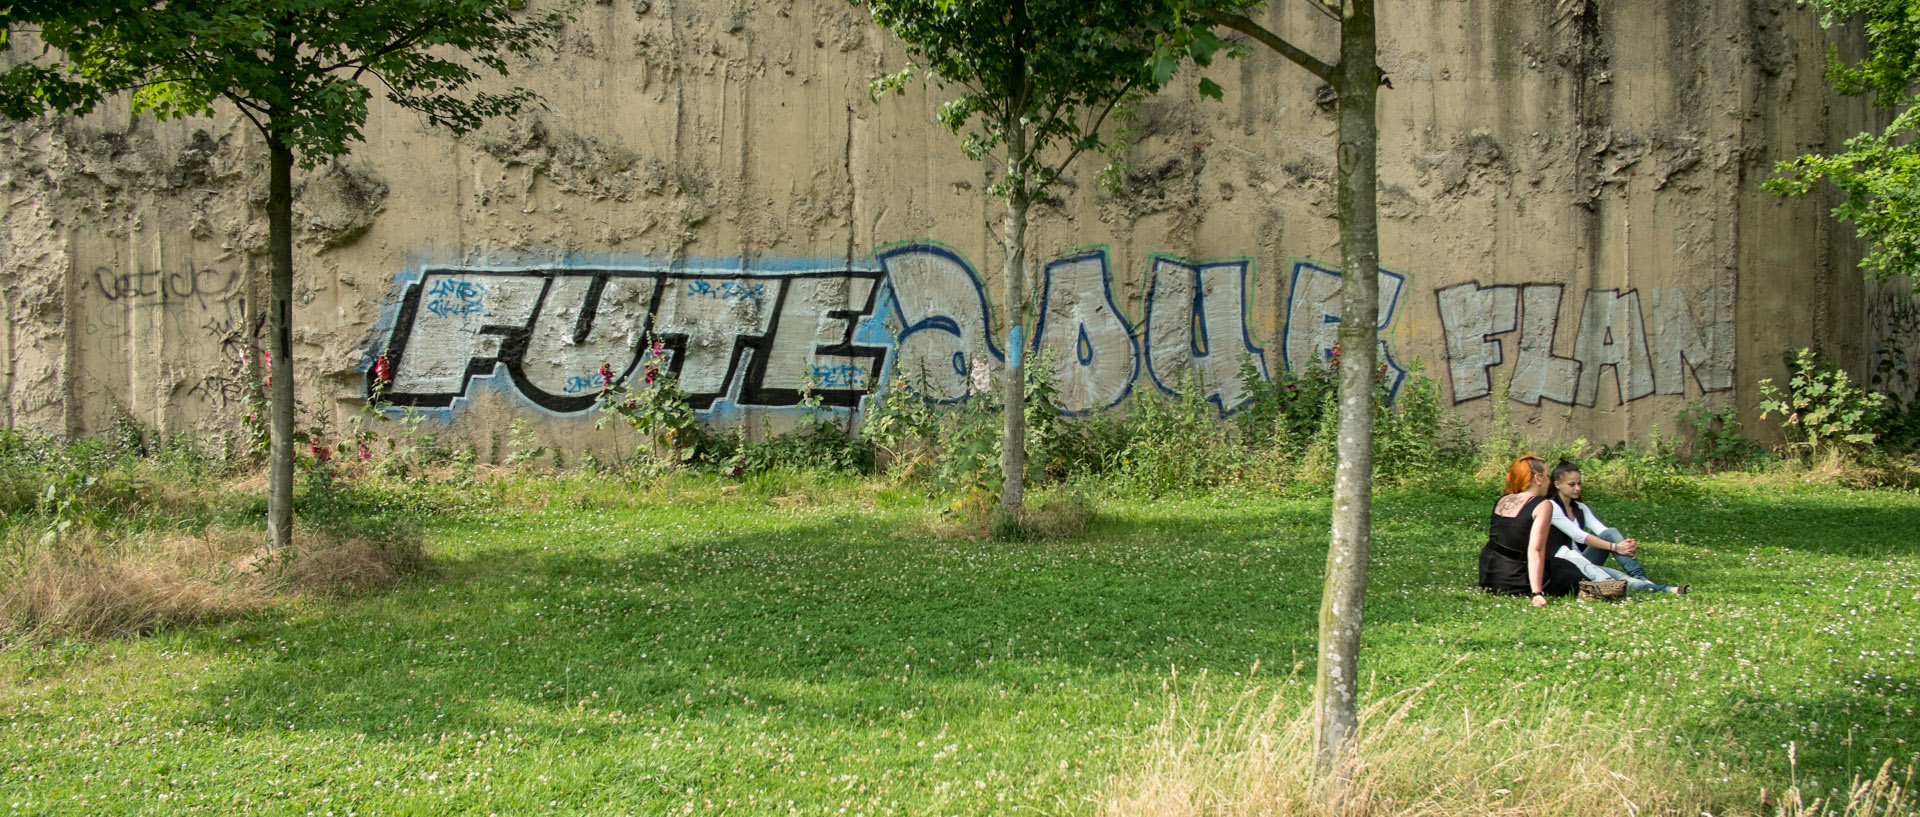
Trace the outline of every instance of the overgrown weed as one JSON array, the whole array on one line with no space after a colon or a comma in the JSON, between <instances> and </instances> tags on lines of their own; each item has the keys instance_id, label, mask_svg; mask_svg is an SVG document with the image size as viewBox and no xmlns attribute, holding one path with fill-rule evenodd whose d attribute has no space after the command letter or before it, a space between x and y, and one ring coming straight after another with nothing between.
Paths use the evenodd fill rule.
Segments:
<instances>
[{"instance_id":1,"label":"overgrown weed","mask_svg":"<svg viewBox=\"0 0 1920 817\"><path fill-rule=\"evenodd\" d=\"M1341 764L1350 771L1338 798L1317 770L1312 706L1298 703L1304 694L1296 677L1284 678L1277 691L1252 685L1221 708L1218 693L1204 675L1187 689L1169 692L1166 715L1152 731L1135 769L1116 775L1100 798L1099 813L1110 817L1228 815L1472 815L1539 815L1698 814L1708 795L1661 746L1653 729L1598 728L1589 716L1549 701L1525 701L1455 712L1417 707L1438 678L1418 687L1377 698L1363 708L1352 754Z\"/></svg>"},{"instance_id":2,"label":"overgrown weed","mask_svg":"<svg viewBox=\"0 0 1920 817\"><path fill-rule=\"evenodd\" d=\"M282 555L266 552L260 531L216 526L199 532L141 533L128 536L90 527L62 538L57 545L35 547L7 566L5 587L0 592L0 645L41 644L72 638L113 638L147 634L163 628L239 618L272 609L297 596L362 592L386 585L419 567L422 561L418 547L407 542L377 543L361 538L342 538L322 530L300 530L297 547Z\"/></svg>"}]
</instances>

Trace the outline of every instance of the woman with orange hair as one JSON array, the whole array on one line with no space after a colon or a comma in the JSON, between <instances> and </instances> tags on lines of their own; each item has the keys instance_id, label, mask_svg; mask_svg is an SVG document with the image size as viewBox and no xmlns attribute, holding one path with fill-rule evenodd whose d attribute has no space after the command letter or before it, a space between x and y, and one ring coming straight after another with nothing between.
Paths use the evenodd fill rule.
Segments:
<instances>
[{"instance_id":1,"label":"woman with orange hair","mask_svg":"<svg viewBox=\"0 0 1920 817\"><path fill-rule=\"evenodd\" d=\"M1481 551L1479 565L1479 585L1490 592L1505 595L1531 595L1533 606L1545 606L1547 595L1563 596L1571 594L1583 577L1577 568L1563 560L1548 558L1546 547L1552 520L1552 507L1547 496L1550 486L1545 460L1537 456L1527 455L1515 460L1508 469L1504 495L1495 505L1491 515L1488 541Z\"/></svg>"}]
</instances>

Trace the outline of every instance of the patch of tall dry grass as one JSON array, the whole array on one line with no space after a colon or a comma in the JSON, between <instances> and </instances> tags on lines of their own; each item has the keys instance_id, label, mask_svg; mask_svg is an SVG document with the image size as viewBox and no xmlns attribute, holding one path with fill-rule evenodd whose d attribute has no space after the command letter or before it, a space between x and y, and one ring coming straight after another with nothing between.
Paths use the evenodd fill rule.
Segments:
<instances>
[{"instance_id":1,"label":"patch of tall dry grass","mask_svg":"<svg viewBox=\"0 0 1920 817\"><path fill-rule=\"evenodd\" d=\"M376 543L357 538L342 538L319 531L302 531L291 554L268 555L259 531L213 528L202 534L141 534L118 538L92 527L78 526L53 543L16 541L0 587L0 646L82 637L120 637L148 633L161 628L230 619L270 609L301 595L362 591L390 583L421 563L420 550L410 543Z\"/></svg>"},{"instance_id":2,"label":"patch of tall dry grass","mask_svg":"<svg viewBox=\"0 0 1920 817\"><path fill-rule=\"evenodd\" d=\"M1420 704L1429 685L1386 697L1365 708L1356 748L1345 766L1350 772L1338 805L1316 773L1311 707L1299 705L1300 695L1251 688L1222 709L1209 702L1203 678L1191 691L1170 693L1167 714L1153 732L1135 771L1114 777L1097 804L1104 817L1193 817L1433 815L1441 817L1497 817L1501 815L1681 815L1746 813L1799 817L1887 817L1913 813L1906 794L1912 780L1895 781L1888 765L1877 779L1855 784L1849 799L1805 800L1794 787L1774 802L1761 793L1752 799L1758 811L1731 810L1689 772L1699 768L1661 750L1654 730L1623 730L1610 720L1596 721L1565 702L1533 700L1449 712Z\"/></svg>"}]
</instances>

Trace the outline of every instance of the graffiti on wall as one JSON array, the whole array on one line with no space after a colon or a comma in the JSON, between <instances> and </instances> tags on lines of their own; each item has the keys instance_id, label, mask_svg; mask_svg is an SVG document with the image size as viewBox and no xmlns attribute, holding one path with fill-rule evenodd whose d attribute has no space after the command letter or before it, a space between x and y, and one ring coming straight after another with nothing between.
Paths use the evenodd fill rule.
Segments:
<instances>
[{"instance_id":1,"label":"graffiti on wall","mask_svg":"<svg viewBox=\"0 0 1920 817\"><path fill-rule=\"evenodd\" d=\"M390 329L375 351L387 354L395 372L389 398L397 405L449 409L468 397L477 380L502 385L552 413L589 411L603 387L603 365L623 379L638 366L641 347L656 338L697 411L712 412L736 406L791 408L810 392L825 406L854 408L888 378L905 378L938 400L964 398L976 360L998 372L1009 355L982 277L960 254L936 244L906 244L878 252L870 266L818 265L776 270L725 268L427 268L400 283ZM1164 255L1151 258L1138 320L1123 311L1106 251L1090 250L1054 259L1040 270L1035 323L1021 350L1053 368L1061 407L1072 414L1112 408L1142 387L1172 393L1190 383L1225 414L1244 402L1243 365L1268 378L1272 364L1295 370L1330 357L1338 335L1340 271L1308 261L1293 265L1279 359L1271 361L1248 326L1253 271L1247 260L1197 262ZM1730 289L1591 290L1583 294L1570 344L1557 340L1568 293L1561 284L1492 285L1467 282L1435 290L1453 399L1460 404L1492 395L1495 368L1507 366L1511 399L1593 407L1607 389L1624 402L1654 395L1684 395L1689 375L1703 393L1732 389L1733 359ZM1379 353L1392 391L1408 376L1386 339L1406 293L1406 275L1379 271Z\"/></svg>"},{"instance_id":2,"label":"graffiti on wall","mask_svg":"<svg viewBox=\"0 0 1920 817\"><path fill-rule=\"evenodd\" d=\"M390 327L378 349L389 357L394 377L387 397L396 405L446 409L467 398L476 380L501 383L546 410L564 414L589 410L602 387L603 364L624 378L637 364L642 343L656 338L665 346L666 363L701 412L729 406L785 407L798 405L807 389L828 406L855 407L888 376L906 377L939 400L964 398L975 359L998 371L1007 358L982 278L962 257L941 245L909 244L882 251L871 268L817 267L772 271L730 269L428 268L399 283ZM1075 414L1115 406L1145 381L1172 392L1189 380L1225 413L1245 400L1239 374L1244 360L1264 378L1269 362L1247 324L1252 270L1245 260L1196 262L1160 255L1150 264L1143 318L1133 322L1119 305L1107 253L1097 249L1053 260L1042 269L1035 325L1022 350L1053 366L1061 407ZM1296 297L1293 309L1324 324L1330 304L1318 288L1312 297ZM1338 274L1314 266L1295 275L1329 291L1337 291ZM1397 303L1399 277L1392 292L1382 302ZM1298 348L1312 355L1318 336Z\"/></svg>"},{"instance_id":3,"label":"graffiti on wall","mask_svg":"<svg viewBox=\"0 0 1920 817\"><path fill-rule=\"evenodd\" d=\"M1542 401L1589 407L1596 406L1605 380L1623 404L1652 395L1683 395L1689 373L1702 393L1732 390L1734 365L1731 288L1714 285L1692 295L1674 287L1642 290L1590 290L1585 293L1570 349L1555 351L1565 289L1561 284L1483 285L1469 281L1435 290L1444 337L1448 376L1455 404L1490 396L1493 369L1506 363L1510 348L1514 357L1508 386L1512 400L1538 406Z\"/></svg>"},{"instance_id":4,"label":"graffiti on wall","mask_svg":"<svg viewBox=\"0 0 1920 817\"><path fill-rule=\"evenodd\" d=\"M1288 369L1296 371L1309 364L1330 359L1339 335L1341 272L1310 262L1295 264L1283 346L1283 351ZM1385 332L1393 322L1405 280L1404 276L1382 269L1378 275L1378 321L1375 332ZM1406 369L1392 356L1387 340L1379 340L1378 359L1385 368L1387 393L1395 395L1406 376Z\"/></svg>"},{"instance_id":5,"label":"graffiti on wall","mask_svg":"<svg viewBox=\"0 0 1920 817\"><path fill-rule=\"evenodd\" d=\"M390 399L395 405L444 408L467 396L474 380L503 374L521 396L548 410L567 414L591 409L602 386L601 366L610 366L622 379L637 365L643 339L657 339L664 345L665 365L678 376L696 410L709 410L720 400L739 405L790 406L799 404L806 386L827 406L853 406L877 381L887 348L855 336L862 323L874 314L881 274L867 270L810 270L772 275L713 270L523 269L518 270L430 268L405 286L386 352L393 370Z\"/></svg>"}]
</instances>

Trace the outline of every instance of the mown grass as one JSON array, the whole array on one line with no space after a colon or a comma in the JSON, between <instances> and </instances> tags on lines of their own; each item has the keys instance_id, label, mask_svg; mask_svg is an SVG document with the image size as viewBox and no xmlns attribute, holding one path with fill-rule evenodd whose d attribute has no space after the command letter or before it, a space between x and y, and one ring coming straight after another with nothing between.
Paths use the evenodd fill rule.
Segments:
<instances>
[{"instance_id":1,"label":"mown grass","mask_svg":"<svg viewBox=\"0 0 1920 817\"><path fill-rule=\"evenodd\" d=\"M1095 492L1096 517L1079 536L1016 544L941 536L940 503L911 490L845 478L771 474L738 481L703 476L652 481L504 476L458 487L398 484L363 488L340 508L423 536L433 567L378 595L296 602L236 621L118 641L67 641L0 651L0 803L13 813L290 813L923 814L1090 814L1149 766L1172 697L1230 705L1257 685L1298 706L1307 687L1274 681L1313 656L1329 502L1242 492L1150 501ZM1405 710L1408 722L1449 725L1485 712L1537 723L1558 711L1566 729L1625 738L1594 744L1651 758L1683 805L1717 814L1759 811L1761 788L1829 792L1891 760L1913 764L1920 727L1918 495L1730 478L1632 499L1590 493L1603 518L1641 540L1656 579L1694 584L1693 596L1533 608L1471 588L1492 489L1474 485L1390 490L1378 498L1363 668L1376 701L1440 678Z\"/></svg>"}]
</instances>

